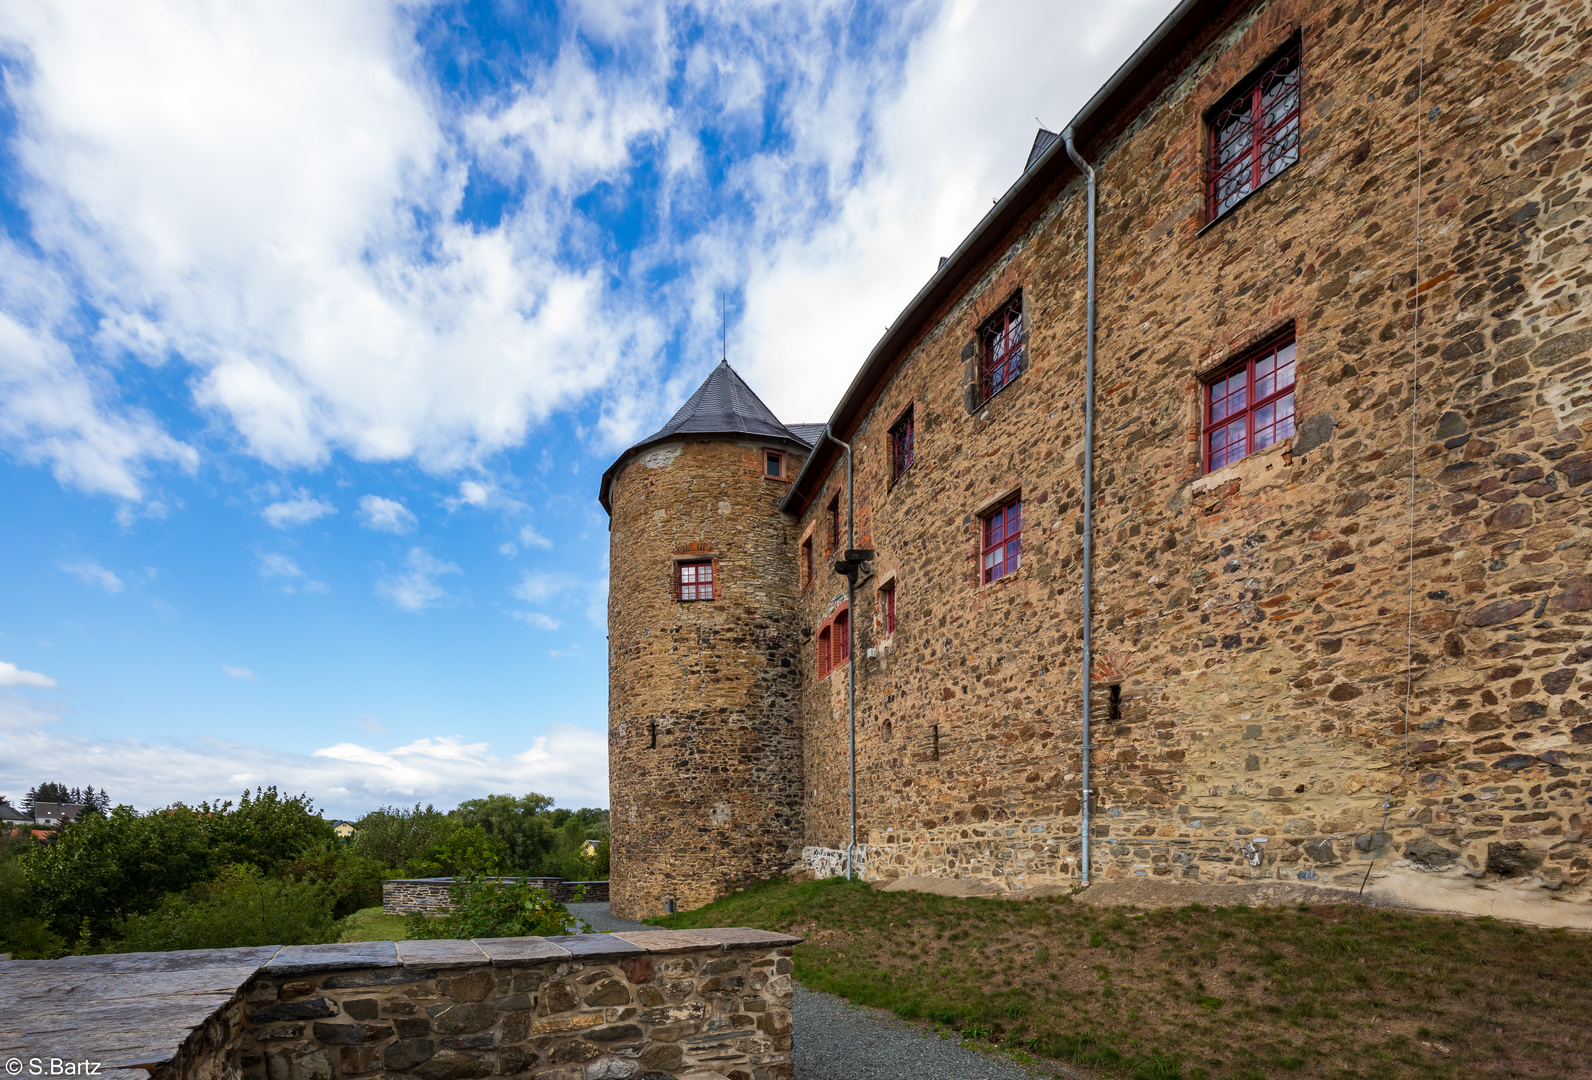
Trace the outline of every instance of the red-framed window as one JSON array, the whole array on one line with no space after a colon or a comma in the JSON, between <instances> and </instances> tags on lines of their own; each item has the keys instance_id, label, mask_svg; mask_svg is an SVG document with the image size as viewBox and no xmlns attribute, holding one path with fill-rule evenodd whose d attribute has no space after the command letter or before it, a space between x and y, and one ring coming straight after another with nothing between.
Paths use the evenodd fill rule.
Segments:
<instances>
[{"instance_id":1,"label":"red-framed window","mask_svg":"<svg viewBox=\"0 0 1592 1080\"><path fill-rule=\"evenodd\" d=\"M840 540L840 499L838 493L830 502L827 513L828 523L828 554L832 554L838 549Z\"/></svg>"},{"instance_id":2,"label":"red-framed window","mask_svg":"<svg viewBox=\"0 0 1592 1080\"><path fill-rule=\"evenodd\" d=\"M1021 533L1021 497L1016 496L982 518L982 582L989 583L1015 573L1020 565Z\"/></svg>"},{"instance_id":3,"label":"red-framed window","mask_svg":"<svg viewBox=\"0 0 1592 1080\"><path fill-rule=\"evenodd\" d=\"M678 567L678 598L683 602L714 599L714 567L712 561L699 562L681 562Z\"/></svg>"},{"instance_id":4,"label":"red-framed window","mask_svg":"<svg viewBox=\"0 0 1592 1080\"><path fill-rule=\"evenodd\" d=\"M820 630L818 636L817 659L818 674L820 679L828 675L831 667L832 628L828 624Z\"/></svg>"},{"instance_id":5,"label":"red-framed window","mask_svg":"<svg viewBox=\"0 0 1592 1080\"><path fill-rule=\"evenodd\" d=\"M1208 217L1212 222L1300 158L1300 55L1297 41L1288 50L1271 61L1214 111L1209 120L1209 141Z\"/></svg>"},{"instance_id":6,"label":"red-framed window","mask_svg":"<svg viewBox=\"0 0 1592 1080\"><path fill-rule=\"evenodd\" d=\"M838 666L849 659L850 651L849 609L843 608L834 617L833 626L834 635L832 649L833 665Z\"/></svg>"},{"instance_id":7,"label":"red-framed window","mask_svg":"<svg viewBox=\"0 0 1592 1080\"><path fill-rule=\"evenodd\" d=\"M883 587L880 591L881 620L885 637L894 634L896 626L896 585L892 582Z\"/></svg>"},{"instance_id":8,"label":"red-framed window","mask_svg":"<svg viewBox=\"0 0 1592 1080\"><path fill-rule=\"evenodd\" d=\"M1203 443L1206 473L1215 471L1294 434L1295 408L1295 341L1290 337L1255 351L1208 382L1204 389L1205 402Z\"/></svg>"},{"instance_id":9,"label":"red-framed window","mask_svg":"<svg viewBox=\"0 0 1592 1080\"><path fill-rule=\"evenodd\" d=\"M815 577L813 547L813 539L810 535L801 545L803 580L802 585L804 589L813 583Z\"/></svg>"},{"instance_id":10,"label":"red-framed window","mask_svg":"<svg viewBox=\"0 0 1592 1080\"><path fill-rule=\"evenodd\" d=\"M891 471L891 483L894 484L914 464L915 444L915 429L913 408L910 406L889 432L892 464Z\"/></svg>"},{"instance_id":11,"label":"red-framed window","mask_svg":"<svg viewBox=\"0 0 1592 1080\"><path fill-rule=\"evenodd\" d=\"M986 401L1015 380L1022 373L1024 362L1023 332L1024 328L1021 293L1013 297L982 326L979 333L981 396Z\"/></svg>"},{"instance_id":12,"label":"red-framed window","mask_svg":"<svg viewBox=\"0 0 1592 1080\"><path fill-rule=\"evenodd\" d=\"M784 462L785 456L783 452L774 450L764 450L764 477L779 479L784 477Z\"/></svg>"}]
</instances>

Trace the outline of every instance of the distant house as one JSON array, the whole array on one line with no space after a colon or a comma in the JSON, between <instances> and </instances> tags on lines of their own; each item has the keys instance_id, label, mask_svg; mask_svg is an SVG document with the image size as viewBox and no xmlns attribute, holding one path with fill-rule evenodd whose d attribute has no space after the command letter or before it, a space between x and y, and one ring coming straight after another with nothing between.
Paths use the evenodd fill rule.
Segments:
<instances>
[{"instance_id":1,"label":"distant house","mask_svg":"<svg viewBox=\"0 0 1592 1080\"><path fill-rule=\"evenodd\" d=\"M345 820L336 820L332 822L333 830L337 837L344 839L352 838L357 832L356 828L352 823Z\"/></svg>"},{"instance_id":2,"label":"distant house","mask_svg":"<svg viewBox=\"0 0 1592 1080\"><path fill-rule=\"evenodd\" d=\"M14 807L10 803L0 801L0 828L8 828L17 827L25 823L31 825L34 821L32 816Z\"/></svg>"},{"instance_id":3,"label":"distant house","mask_svg":"<svg viewBox=\"0 0 1592 1080\"><path fill-rule=\"evenodd\" d=\"M68 822L76 821L87 805L77 804L36 801L33 808L33 819L39 826L58 827Z\"/></svg>"},{"instance_id":4,"label":"distant house","mask_svg":"<svg viewBox=\"0 0 1592 1080\"><path fill-rule=\"evenodd\" d=\"M597 840L587 839L581 846L580 851L581 855L588 858L593 857L597 854L600 844Z\"/></svg>"}]
</instances>

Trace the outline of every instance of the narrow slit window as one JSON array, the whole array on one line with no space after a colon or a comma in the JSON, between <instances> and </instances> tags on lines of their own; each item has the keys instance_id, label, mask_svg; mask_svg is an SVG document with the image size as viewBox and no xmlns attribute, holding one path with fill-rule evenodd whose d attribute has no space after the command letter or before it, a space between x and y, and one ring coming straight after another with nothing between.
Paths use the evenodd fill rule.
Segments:
<instances>
[{"instance_id":1,"label":"narrow slit window","mask_svg":"<svg viewBox=\"0 0 1592 1080\"><path fill-rule=\"evenodd\" d=\"M649 724L650 730L650 749L657 750L657 725L655 721Z\"/></svg>"},{"instance_id":2,"label":"narrow slit window","mask_svg":"<svg viewBox=\"0 0 1592 1080\"><path fill-rule=\"evenodd\" d=\"M891 482L893 486L913 465L915 450L915 430L913 409L909 407L903 416L890 431L892 462Z\"/></svg>"},{"instance_id":3,"label":"narrow slit window","mask_svg":"<svg viewBox=\"0 0 1592 1080\"><path fill-rule=\"evenodd\" d=\"M803 587L811 585L815 577L814 570L813 539L809 536L801 545L802 555Z\"/></svg>"},{"instance_id":4,"label":"narrow slit window","mask_svg":"<svg viewBox=\"0 0 1592 1080\"><path fill-rule=\"evenodd\" d=\"M679 599L683 602L712 600L714 591L714 569L711 561L683 563L679 564Z\"/></svg>"},{"instance_id":5,"label":"narrow slit window","mask_svg":"<svg viewBox=\"0 0 1592 1080\"><path fill-rule=\"evenodd\" d=\"M894 634L896 627L896 585L892 583L885 586L880 592L881 618L884 636L889 636Z\"/></svg>"},{"instance_id":6,"label":"narrow slit window","mask_svg":"<svg viewBox=\"0 0 1592 1080\"><path fill-rule=\"evenodd\" d=\"M1021 496L1012 499L983 518L982 527L982 582L990 583L1015 573L1020 565L1021 537Z\"/></svg>"},{"instance_id":7,"label":"narrow slit window","mask_svg":"<svg viewBox=\"0 0 1592 1080\"><path fill-rule=\"evenodd\" d=\"M987 401L1015 380L1023 370L1025 357L1022 297L1019 293L1006 303L993 317L986 321L980 331L981 381L981 398Z\"/></svg>"},{"instance_id":8,"label":"narrow slit window","mask_svg":"<svg viewBox=\"0 0 1592 1080\"><path fill-rule=\"evenodd\" d=\"M1296 347L1291 337L1253 353L1223 372L1205 386L1205 414L1204 437L1207 474L1294 435Z\"/></svg>"},{"instance_id":9,"label":"narrow slit window","mask_svg":"<svg viewBox=\"0 0 1592 1080\"><path fill-rule=\"evenodd\" d=\"M840 501L838 493L828 506L829 545L827 554L832 554L839 548L840 528Z\"/></svg>"},{"instance_id":10,"label":"narrow slit window","mask_svg":"<svg viewBox=\"0 0 1592 1080\"><path fill-rule=\"evenodd\" d=\"M940 760L940 737L938 724L931 726L931 760L936 761Z\"/></svg>"},{"instance_id":11,"label":"narrow slit window","mask_svg":"<svg viewBox=\"0 0 1592 1080\"><path fill-rule=\"evenodd\" d=\"M1300 72L1299 49L1297 43L1242 86L1210 118L1208 205L1209 220L1214 221L1300 158Z\"/></svg>"},{"instance_id":12,"label":"narrow slit window","mask_svg":"<svg viewBox=\"0 0 1592 1080\"><path fill-rule=\"evenodd\" d=\"M1108 720L1118 720L1122 719L1121 706L1121 688L1119 684L1113 684L1109 687L1108 706Z\"/></svg>"}]
</instances>

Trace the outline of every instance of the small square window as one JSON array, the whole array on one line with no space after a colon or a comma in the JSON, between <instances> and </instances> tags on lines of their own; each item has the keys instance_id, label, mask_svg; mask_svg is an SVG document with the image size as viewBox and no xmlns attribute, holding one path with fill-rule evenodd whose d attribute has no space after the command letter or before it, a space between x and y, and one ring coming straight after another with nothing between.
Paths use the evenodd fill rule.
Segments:
<instances>
[{"instance_id":1,"label":"small square window","mask_svg":"<svg viewBox=\"0 0 1592 1080\"><path fill-rule=\"evenodd\" d=\"M880 592L881 619L885 636L893 635L896 627L896 585L892 582L884 587Z\"/></svg>"},{"instance_id":2,"label":"small square window","mask_svg":"<svg viewBox=\"0 0 1592 1080\"><path fill-rule=\"evenodd\" d=\"M711 561L681 563L678 570L679 600L683 602L713 600L714 584L714 567Z\"/></svg>"},{"instance_id":3,"label":"small square window","mask_svg":"<svg viewBox=\"0 0 1592 1080\"><path fill-rule=\"evenodd\" d=\"M1300 56L1297 42L1239 87L1209 118L1208 220L1214 221L1300 158Z\"/></svg>"},{"instance_id":4,"label":"small square window","mask_svg":"<svg viewBox=\"0 0 1592 1080\"><path fill-rule=\"evenodd\" d=\"M1261 349L1224 371L1205 385L1204 438L1205 472L1212 472L1293 435L1295 416L1295 341L1290 338Z\"/></svg>"},{"instance_id":5,"label":"small square window","mask_svg":"<svg viewBox=\"0 0 1592 1080\"><path fill-rule=\"evenodd\" d=\"M784 473L784 453L767 449L764 453L764 476L771 478L782 478Z\"/></svg>"},{"instance_id":6,"label":"small square window","mask_svg":"<svg viewBox=\"0 0 1592 1080\"><path fill-rule=\"evenodd\" d=\"M1020 565L1021 499L1018 495L982 519L982 582L989 583L1015 573Z\"/></svg>"},{"instance_id":7,"label":"small square window","mask_svg":"<svg viewBox=\"0 0 1592 1080\"><path fill-rule=\"evenodd\" d=\"M891 478L892 485L911 468L914 462L915 442L914 411L910 406L900 419L889 431L892 461Z\"/></svg>"},{"instance_id":8,"label":"small square window","mask_svg":"<svg viewBox=\"0 0 1592 1080\"><path fill-rule=\"evenodd\" d=\"M981 399L987 401L1015 380L1022 372L1025 360L1023 307L1020 293L1010 300L991 318L984 323L979 332Z\"/></svg>"}]
</instances>

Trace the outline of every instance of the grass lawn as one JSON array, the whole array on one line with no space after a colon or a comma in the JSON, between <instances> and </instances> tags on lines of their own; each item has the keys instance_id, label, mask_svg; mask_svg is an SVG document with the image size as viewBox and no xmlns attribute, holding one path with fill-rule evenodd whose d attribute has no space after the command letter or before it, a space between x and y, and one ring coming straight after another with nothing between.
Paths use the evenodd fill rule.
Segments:
<instances>
[{"instance_id":1,"label":"grass lawn","mask_svg":"<svg viewBox=\"0 0 1592 1080\"><path fill-rule=\"evenodd\" d=\"M408 938L407 917L400 915L384 915L381 907L377 906L359 910L340 921L341 934L338 940L344 942L403 940Z\"/></svg>"},{"instance_id":2,"label":"grass lawn","mask_svg":"<svg viewBox=\"0 0 1592 1080\"><path fill-rule=\"evenodd\" d=\"M1261 1078L1417 1078L1592 1077L1592 935L1511 925L1487 918L1440 917L1349 906L1262 908L1101 909L1064 897L1023 902L883 892L838 879L803 883L771 882L655 924L682 928L743 925L790 932L807 939L795 952L796 975L805 986L954 1028L964 1036L1138 1080L1257 1080Z\"/></svg>"}]
</instances>

